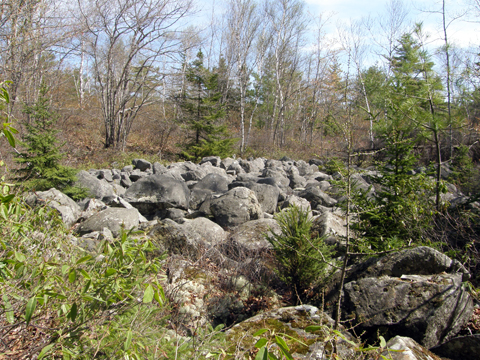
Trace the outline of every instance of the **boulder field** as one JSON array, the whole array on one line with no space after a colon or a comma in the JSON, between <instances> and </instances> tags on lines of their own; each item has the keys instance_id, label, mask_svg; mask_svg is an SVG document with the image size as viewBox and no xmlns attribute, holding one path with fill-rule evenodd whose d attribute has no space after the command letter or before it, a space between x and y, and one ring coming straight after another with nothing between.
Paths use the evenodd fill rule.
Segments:
<instances>
[{"instance_id":1,"label":"boulder field","mask_svg":"<svg viewBox=\"0 0 480 360\"><path fill-rule=\"evenodd\" d=\"M308 335L296 325L331 324L339 291L340 273L334 273L328 283L314 289L311 305L283 309L280 296L264 296L259 286L274 288L278 280L272 268L274 263L270 243L265 240L265 233L282 231L272 216L294 204L312 213L313 230L340 249L345 231L345 220L339 207L332 176L319 171L318 160L307 162L288 159L274 160L207 157L198 164L187 162L174 163L167 166L138 159L122 169L108 169L79 171L77 184L89 190L92 197L76 202L55 189L29 195L27 201L30 205L45 204L57 210L67 227L71 227L75 235L73 243L93 253L100 240L114 241L124 228L137 230L156 245L159 254L167 253L165 289L171 301L178 304L177 324L186 331L208 323L234 325L226 334L235 342L240 328L244 336L255 333L256 322L278 324L308 341L306 347L294 354L297 359L324 359L330 351L321 336ZM478 335L455 337L471 318L474 307L473 299L464 284L470 276L460 263L429 247L417 247L358 262L348 269L343 292L342 316L356 331L373 340L381 333L388 341L388 348L402 350L388 353L392 359L441 359L426 349L452 359L477 359L478 355L469 355L451 349L474 349L479 344ZM372 192L371 180L377 172L373 169L356 172L354 181L357 187ZM343 328L342 359L355 354L354 338ZM460 202L464 196L449 185L450 203Z\"/></svg>"}]
</instances>

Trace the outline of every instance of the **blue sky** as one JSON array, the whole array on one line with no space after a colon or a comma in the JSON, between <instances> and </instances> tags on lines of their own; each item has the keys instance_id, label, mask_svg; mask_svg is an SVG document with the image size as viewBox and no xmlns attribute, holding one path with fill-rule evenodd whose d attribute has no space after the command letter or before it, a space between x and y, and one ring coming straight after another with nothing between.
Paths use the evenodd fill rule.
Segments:
<instances>
[{"instance_id":1,"label":"blue sky","mask_svg":"<svg viewBox=\"0 0 480 360\"><path fill-rule=\"evenodd\" d=\"M386 5L390 0L306 0L309 10L314 14L325 12L333 14L333 19L340 21L359 20L363 17L371 16L373 18L384 16ZM465 13L465 15L454 21L450 26L448 30L448 36L451 41L462 47L476 45L480 43L480 24L474 21L480 21L480 15L470 8L467 0L446 0L446 5L447 21L461 14ZM409 19L412 23L420 21L424 22L424 27L431 35L432 39L439 37L442 26L442 17L440 13L430 13L433 11L441 11L442 7L442 0L404 0L403 4L409 11Z\"/></svg>"},{"instance_id":2,"label":"blue sky","mask_svg":"<svg viewBox=\"0 0 480 360\"><path fill-rule=\"evenodd\" d=\"M307 9L312 15L317 16L322 13L331 15L329 30L333 32L338 22L347 22L351 20L359 20L363 17L371 16L374 19L385 15L385 10L387 3L391 0L305 0L307 5ZM449 40L458 46L463 47L473 46L477 48L480 43L480 13L476 12L469 8L469 3L473 0L446 0L447 18L466 12L466 15L452 23L448 31ZM442 8L442 0L403 0L403 4L409 11L409 21L413 24L414 22L423 21L425 30L430 33L432 39L439 38L442 25L442 19L441 14L435 14L421 11L440 11ZM221 13L223 0L200 0L200 8L203 16L211 18L212 4L215 4L215 13Z\"/></svg>"}]
</instances>

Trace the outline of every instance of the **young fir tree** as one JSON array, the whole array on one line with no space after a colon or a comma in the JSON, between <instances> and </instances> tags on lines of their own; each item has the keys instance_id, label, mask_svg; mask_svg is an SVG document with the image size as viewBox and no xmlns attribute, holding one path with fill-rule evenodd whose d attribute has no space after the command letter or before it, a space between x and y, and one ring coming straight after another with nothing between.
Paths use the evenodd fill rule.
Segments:
<instances>
[{"instance_id":1,"label":"young fir tree","mask_svg":"<svg viewBox=\"0 0 480 360\"><path fill-rule=\"evenodd\" d=\"M431 127L439 118L434 116L436 111L434 107L438 106L437 93L441 88L441 84L432 69L434 65L412 34L405 34L400 39L393 56L390 60L393 74L384 90L385 106L384 111L376 114L385 117L376 124L377 137L383 141L384 162L380 166L380 175L375 179L379 186L374 196L368 197L362 193L358 199L360 211L357 222L354 226L363 241L356 242L364 247L378 251L391 249L406 243L416 243L428 241L428 229L432 227L432 216L435 211L429 198L436 193L434 183L424 174L416 174L415 169L418 165L418 159L415 153L415 145L430 135Z\"/></svg>"},{"instance_id":2,"label":"young fir tree","mask_svg":"<svg viewBox=\"0 0 480 360\"><path fill-rule=\"evenodd\" d=\"M219 88L219 79L218 74L206 69L203 64L203 53L199 51L196 59L188 66L186 77L189 85L182 96L181 103L184 121L191 134L189 139L182 154L187 159L196 161L206 156L214 155L222 157L230 156L233 152L233 146L235 139L230 138L227 128L222 122L225 116L225 107L222 101L222 94Z\"/></svg>"},{"instance_id":3,"label":"young fir tree","mask_svg":"<svg viewBox=\"0 0 480 360\"><path fill-rule=\"evenodd\" d=\"M25 166L17 171L18 175L18 180L22 181L22 185L26 188L41 191L47 190L53 187L74 198L81 198L87 195L84 190L72 185L75 180L76 169L64 166L60 163L64 156L59 150L64 144L59 144L56 136L59 130L55 127L59 116L50 108L46 85L41 87L38 100L33 106L24 106L24 113L28 116L29 121L25 123L26 132L21 143L23 150L16 155L16 161Z\"/></svg>"},{"instance_id":4,"label":"young fir tree","mask_svg":"<svg viewBox=\"0 0 480 360\"><path fill-rule=\"evenodd\" d=\"M281 234L277 234L265 235L266 239L271 243L274 251L277 262L277 266L276 271L279 277L288 287L296 304L300 303L306 299L306 292L314 282L327 275L329 264L332 258L333 250L333 246L327 245L321 237L317 237L313 238L311 230L312 224L312 219L309 211L296 206L292 206L276 214L275 219L281 229Z\"/></svg>"}]
</instances>

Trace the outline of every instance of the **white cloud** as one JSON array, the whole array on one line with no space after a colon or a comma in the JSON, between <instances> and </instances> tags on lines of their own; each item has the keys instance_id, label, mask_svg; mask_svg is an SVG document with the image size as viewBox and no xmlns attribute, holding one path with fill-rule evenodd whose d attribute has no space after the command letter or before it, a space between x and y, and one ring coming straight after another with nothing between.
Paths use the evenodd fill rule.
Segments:
<instances>
[{"instance_id":1,"label":"white cloud","mask_svg":"<svg viewBox=\"0 0 480 360\"><path fill-rule=\"evenodd\" d=\"M384 16L386 7L389 0L371 0L367 1L355 0L306 0L309 11L314 14L318 14L322 12L328 12L334 14L333 22L347 22L351 20L357 20L370 16L373 18L380 16ZM468 5L465 0L448 0L446 3L447 21L461 14L465 14L464 16L452 22L448 29L448 33L449 41L457 46L464 47L478 46L480 39L479 35L480 23L473 22L476 20L474 11L468 9ZM411 23L423 21L425 30L431 33L434 47L442 42L443 37L442 28L442 14L437 12L442 10L442 1L436 0L417 0L411 3L407 0L404 0L404 6L409 9L409 20ZM476 17L480 20L480 14Z\"/></svg>"}]
</instances>

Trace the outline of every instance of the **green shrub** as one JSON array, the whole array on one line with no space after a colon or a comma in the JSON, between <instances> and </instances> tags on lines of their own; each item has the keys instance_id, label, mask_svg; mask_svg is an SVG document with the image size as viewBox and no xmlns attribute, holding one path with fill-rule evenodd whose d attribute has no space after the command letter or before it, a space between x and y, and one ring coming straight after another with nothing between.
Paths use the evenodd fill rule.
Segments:
<instances>
[{"instance_id":1,"label":"green shrub","mask_svg":"<svg viewBox=\"0 0 480 360\"><path fill-rule=\"evenodd\" d=\"M161 284L161 274L158 260L146 256L153 248L151 242L132 239L125 231L115 243L103 242L99 243L96 254L87 253L72 243L55 211L45 207L30 210L16 198L7 207L8 214L0 219L0 304L0 337L11 341L0 344L0 354L15 351L18 356L33 357L48 354L48 358L60 356L66 359L117 358L142 353L145 346L154 344L165 330L156 324L155 342L152 337L144 337L143 333L150 333L154 322L161 323L162 311L165 300Z\"/></svg>"},{"instance_id":2,"label":"green shrub","mask_svg":"<svg viewBox=\"0 0 480 360\"><path fill-rule=\"evenodd\" d=\"M341 173L345 171L346 167L345 163L340 159L336 157L332 157L326 162L324 166L318 168L322 171L325 171L326 173L331 175L337 172Z\"/></svg>"},{"instance_id":3,"label":"green shrub","mask_svg":"<svg viewBox=\"0 0 480 360\"><path fill-rule=\"evenodd\" d=\"M480 178L480 171L474 164L469 154L469 146L461 145L456 150L455 154L452 159L451 166L452 172L447 180L457 185L462 192L466 194L475 195L480 192L479 182Z\"/></svg>"},{"instance_id":4,"label":"green shrub","mask_svg":"<svg viewBox=\"0 0 480 360\"><path fill-rule=\"evenodd\" d=\"M9 117L7 112L5 111L10 101L8 89L8 85L12 82L6 81L0 83L0 118L1 124L0 131L0 137L5 136L11 147L15 147L15 141L14 134L19 133L16 129L12 127L9 121Z\"/></svg>"},{"instance_id":5,"label":"green shrub","mask_svg":"<svg viewBox=\"0 0 480 360\"><path fill-rule=\"evenodd\" d=\"M10 125L8 113L4 110L9 103L9 99L8 86L10 82L0 82L0 138L4 136L11 147L15 147L15 140L14 135L18 131ZM12 184L5 182L8 170L3 160L0 160L0 169L5 169L5 174L0 175L0 213L6 220L9 207L9 203L14 199L15 195L11 191Z\"/></svg>"},{"instance_id":6,"label":"green shrub","mask_svg":"<svg viewBox=\"0 0 480 360\"><path fill-rule=\"evenodd\" d=\"M309 211L304 210L298 206L293 206L275 215L275 219L280 226L282 233L277 235L266 236L266 239L272 244L278 265L277 272L280 278L290 289L298 302L306 297L305 291L309 289L310 285L321 277L326 275L326 269L331 258L332 248L324 243L323 238L311 238L311 228L312 224Z\"/></svg>"}]
</instances>

